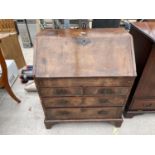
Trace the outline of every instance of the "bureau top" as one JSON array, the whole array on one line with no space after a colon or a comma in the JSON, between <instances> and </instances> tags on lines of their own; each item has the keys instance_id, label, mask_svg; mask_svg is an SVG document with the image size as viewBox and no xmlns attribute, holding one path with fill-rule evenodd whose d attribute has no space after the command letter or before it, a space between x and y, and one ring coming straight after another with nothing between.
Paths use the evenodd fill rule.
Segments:
<instances>
[{"instance_id":1,"label":"bureau top","mask_svg":"<svg viewBox=\"0 0 155 155\"><path fill-rule=\"evenodd\" d=\"M35 77L49 77L53 78L58 77L110 77L121 76L119 77L128 76L136 76L136 71L134 55L132 38L128 32L123 29L119 28L110 28L106 29L88 29L84 30L80 29L52 30L45 30L38 34L36 38L35 52L34 57L34 73Z\"/></svg>"},{"instance_id":2,"label":"bureau top","mask_svg":"<svg viewBox=\"0 0 155 155\"><path fill-rule=\"evenodd\" d=\"M152 22L138 22L132 23L132 27L133 26L143 33L147 36L154 42L155 42L155 22L151 21Z\"/></svg>"}]
</instances>

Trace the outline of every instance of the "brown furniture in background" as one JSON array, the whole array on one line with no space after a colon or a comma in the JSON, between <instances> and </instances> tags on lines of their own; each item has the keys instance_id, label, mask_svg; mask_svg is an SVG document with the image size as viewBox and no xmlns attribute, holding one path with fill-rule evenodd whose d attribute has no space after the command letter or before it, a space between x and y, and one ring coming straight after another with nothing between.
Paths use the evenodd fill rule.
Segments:
<instances>
[{"instance_id":1,"label":"brown furniture in background","mask_svg":"<svg viewBox=\"0 0 155 155\"><path fill-rule=\"evenodd\" d=\"M8 73L7 68L4 57L3 56L1 46L0 48L0 63L2 71L2 75L0 77L0 86L5 88L9 94L13 99L19 103L20 103L20 100L16 97L11 88L8 81ZM1 41L0 39L0 43L1 45Z\"/></svg>"},{"instance_id":2,"label":"brown furniture in background","mask_svg":"<svg viewBox=\"0 0 155 155\"><path fill-rule=\"evenodd\" d=\"M125 116L128 117L133 117L134 115L146 113L155 112L155 22L139 22L131 24L131 28L130 33L132 34L134 42L135 54L137 70L137 77L136 79L129 98L128 103L125 110Z\"/></svg>"},{"instance_id":3,"label":"brown furniture in background","mask_svg":"<svg viewBox=\"0 0 155 155\"><path fill-rule=\"evenodd\" d=\"M79 29L73 30L44 30L37 36L36 43L36 47L34 57L34 69L35 81L39 94L45 115L45 122L46 128L50 128L53 124L61 122L82 121L104 121L112 123L119 128L123 122L122 114L136 74L132 39L129 33L128 33L123 29L119 28L117 29L89 29L83 30Z\"/></svg>"},{"instance_id":4,"label":"brown furniture in background","mask_svg":"<svg viewBox=\"0 0 155 155\"><path fill-rule=\"evenodd\" d=\"M12 19L0 19L0 32L16 32L16 30L15 21Z\"/></svg>"},{"instance_id":5,"label":"brown furniture in background","mask_svg":"<svg viewBox=\"0 0 155 155\"><path fill-rule=\"evenodd\" d=\"M0 46L3 50L3 54L5 59L11 59L15 60L16 63L18 68L19 69L25 66L26 64L21 48L19 43L17 34L15 32L13 33L0 33L0 38L1 42Z\"/></svg>"}]
</instances>

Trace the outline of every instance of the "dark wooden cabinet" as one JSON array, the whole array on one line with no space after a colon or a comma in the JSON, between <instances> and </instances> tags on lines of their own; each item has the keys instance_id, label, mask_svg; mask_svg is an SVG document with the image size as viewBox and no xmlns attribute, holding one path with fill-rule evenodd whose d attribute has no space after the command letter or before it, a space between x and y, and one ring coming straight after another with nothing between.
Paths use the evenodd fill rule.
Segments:
<instances>
[{"instance_id":1,"label":"dark wooden cabinet","mask_svg":"<svg viewBox=\"0 0 155 155\"><path fill-rule=\"evenodd\" d=\"M122 116L125 105L136 75L136 71L132 39L131 35L123 29L117 28L119 29L87 29L83 30L79 29L75 30L46 30L37 35L34 59L34 69L35 81L41 101L45 115L45 124L47 128L50 128L53 124L61 122L82 121L104 121L109 122L119 127L123 121Z\"/></svg>"},{"instance_id":2,"label":"dark wooden cabinet","mask_svg":"<svg viewBox=\"0 0 155 155\"><path fill-rule=\"evenodd\" d=\"M138 114L142 114L146 112L155 112L155 22L143 22L139 23L132 23L130 33L132 34L134 42L135 50L135 54L137 70L137 77L136 79L129 98L128 103L125 110L125 116L128 117L133 117L133 116Z\"/></svg>"}]
</instances>

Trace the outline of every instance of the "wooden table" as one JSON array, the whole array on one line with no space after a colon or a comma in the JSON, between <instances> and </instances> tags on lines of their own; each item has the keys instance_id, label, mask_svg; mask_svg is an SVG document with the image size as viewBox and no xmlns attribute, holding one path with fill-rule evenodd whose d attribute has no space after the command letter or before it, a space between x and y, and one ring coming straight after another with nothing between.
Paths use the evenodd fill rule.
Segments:
<instances>
[{"instance_id":1,"label":"wooden table","mask_svg":"<svg viewBox=\"0 0 155 155\"><path fill-rule=\"evenodd\" d=\"M155 112L155 22L139 22L135 23L132 23L130 33L132 34L134 42L135 53L137 72L137 77L135 81L134 85L129 98L128 103L125 110L125 116L128 117L133 117L134 115L146 113Z\"/></svg>"},{"instance_id":2,"label":"wooden table","mask_svg":"<svg viewBox=\"0 0 155 155\"><path fill-rule=\"evenodd\" d=\"M53 124L61 122L94 121L103 121L113 123L115 126L120 127L123 121L122 114L136 74L136 71L132 39L129 33L128 33L123 29L117 28L119 29L87 29L83 30L79 29L75 30L44 30L37 36L36 43L36 47L34 57L34 69L35 81L41 101L45 115L45 122L46 128L50 128Z\"/></svg>"}]
</instances>

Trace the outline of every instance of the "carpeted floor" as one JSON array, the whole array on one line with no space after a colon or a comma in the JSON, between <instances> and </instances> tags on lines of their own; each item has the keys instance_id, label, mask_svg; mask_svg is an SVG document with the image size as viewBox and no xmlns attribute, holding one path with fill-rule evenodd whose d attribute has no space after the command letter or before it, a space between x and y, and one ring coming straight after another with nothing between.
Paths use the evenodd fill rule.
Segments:
<instances>
[{"instance_id":1,"label":"carpeted floor","mask_svg":"<svg viewBox=\"0 0 155 155\"><path fill-rule=\"evenodd\" d=\"M37 93L33 92L34 93L29 93L24 90L24 86L18 78L13 87L13 89L15 93L22 101L19 105L10 98L10 97L4 90L0 89L0 134L36 134L59 134L57 135L64 134L94 134L92 135L101 134L107 135L112 134L128 134L126 135L133 134L155 134L155 114L148 114L137 116L136 116L132 119L124 119L124 121L121 128L115 128L113 125L106 123L101 122L101 123L65 123L57 124L51 129L45 129L44 122L44 116L40 101ZM30 49L23 49L24 56L28 65L33 63L33 48L28 48Z\"/></svg>"}]
</instances>

